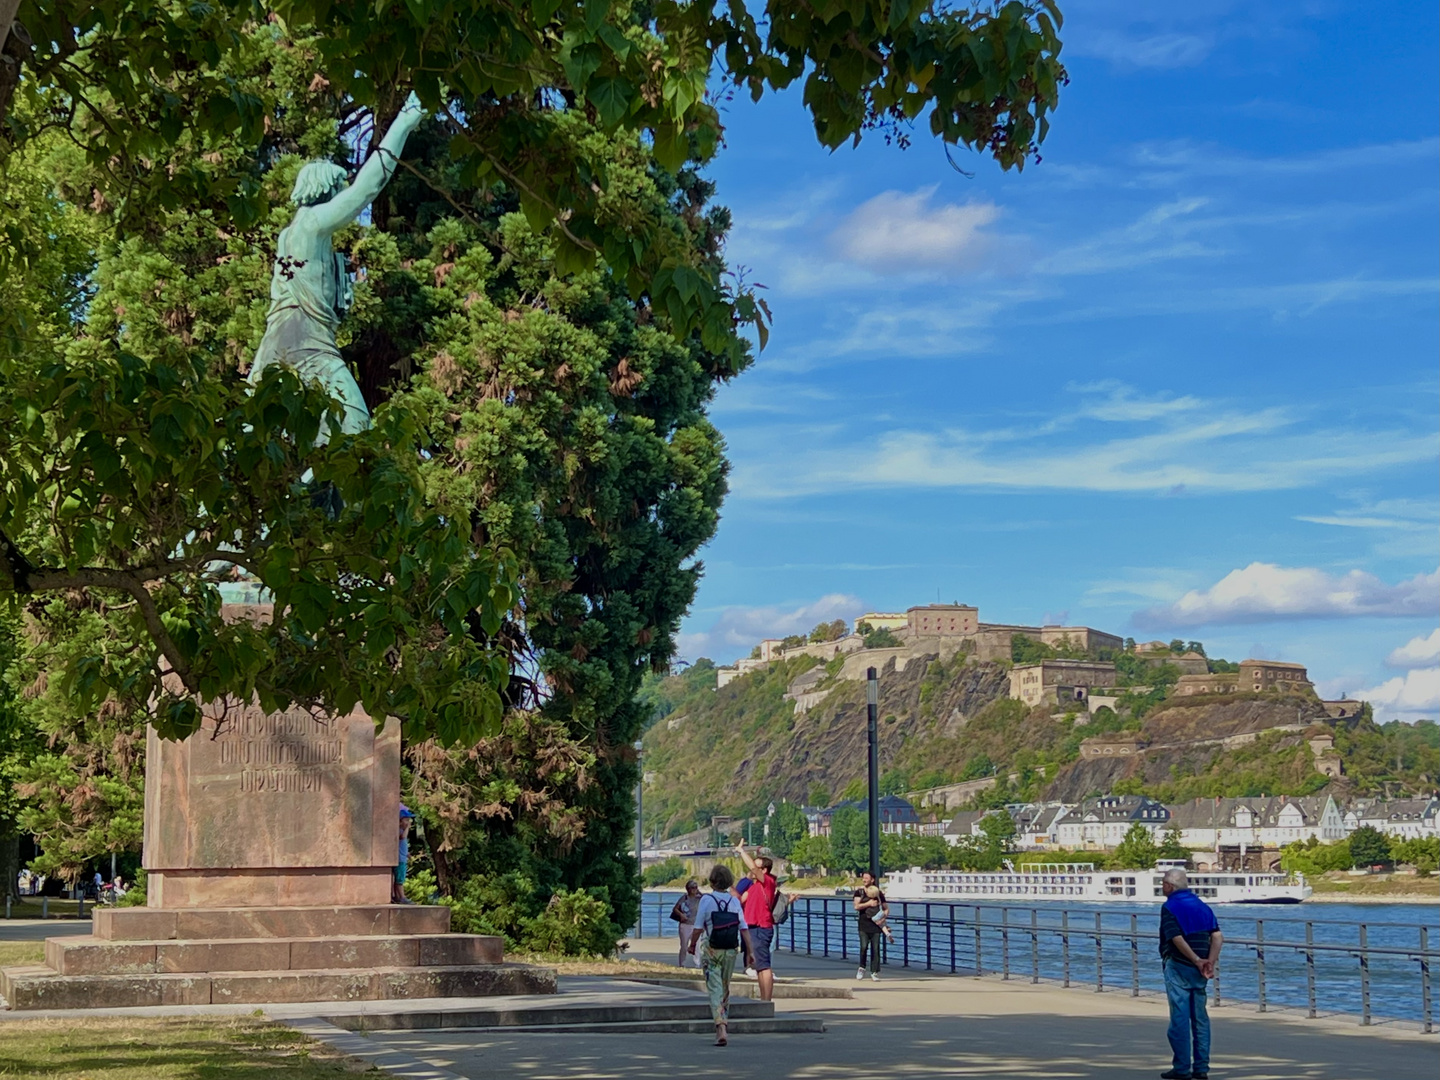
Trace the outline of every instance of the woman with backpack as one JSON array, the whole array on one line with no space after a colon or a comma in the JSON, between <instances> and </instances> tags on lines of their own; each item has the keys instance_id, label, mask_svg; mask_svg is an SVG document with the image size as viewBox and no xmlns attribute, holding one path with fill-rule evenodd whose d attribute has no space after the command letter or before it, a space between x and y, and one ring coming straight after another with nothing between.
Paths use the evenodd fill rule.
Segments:
<instances>
[{"instance_id":1,"label":"woman with backpack","mask_svg":"<svg viewBox=\"0 0 1440 1080\"><path fill-rule=\"evenodd\" d=\"M715 1046L727 1046L727 1030L729 991L739 949L743 945L746 965L754 965L753 947L740 900L730 892L735 880L730 868L718 863L709 874L710 892L701 897L696 917L696 927L691 936L691 951L699 955L715 1027Z\"/></svg>"}]
</instances>

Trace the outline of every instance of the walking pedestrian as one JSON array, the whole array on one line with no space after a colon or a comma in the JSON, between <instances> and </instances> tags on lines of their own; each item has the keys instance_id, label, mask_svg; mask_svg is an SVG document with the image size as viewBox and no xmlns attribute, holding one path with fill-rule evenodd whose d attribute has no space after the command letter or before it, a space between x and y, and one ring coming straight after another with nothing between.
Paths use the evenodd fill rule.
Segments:
<instances>
[{"instance_id":1,"label":"walking pedestrian","mask_svg":"<svg viewBox=\"0 0 1440 1080\"><path fill-rule=\"evenodd\" d=\"M861 885L854 891L853 906L857 914L857 928L860 940L859 963L855 979L863 979L867 973L867 959L869 975L872 981L879 981L881 926L874 923L873 916L882 913L888 917L888 903L875 878L869 871L864 871L861 878Z\"/></svg>"},{"instance_id":2,"label":"walking pedestrian","mask_svg":"<svg viewBox=\"0 0 1440 1080\"><path fill-rule=\"evenodd\" d=\"M698 882L692 878L686 882L684 894L676 902L669 917L678 923L679 949L678 966L683 968L688 966L699 967L699 961L690 951L691 941L701 899Z\"/></svg>"},{"instance_id":3,"label":"walking pedestrian","mask_svg":"<svg viewBox=\"0 0 1440 1080\"><path fill-rule=\"evenodd\" d=\"M702 896L697 910L697 922L691 937L691 951L698 951L715 1027L715 1046L726 1046L728 1041L728 1006L730 985L739 949L743 944L746 965L753 965L753 944L739 900L729 892L735 882L733 873L723 863L712 867L708 880L712 891Z\"/></svg>"},{"instance_id":4,"label":"walking pedestrian","mask_svg":"<svg viewBox=\"0 0 1440 1080\"><path fill-rule=\"evenodd\" d=\"M743 909L754 947L754 969L761 1000L770 1001L773 997L774 974L772 968L771 950L775 928L773 913L778 884L772 872L773 860L767 856L751 856L741 840L736 850L753 876L744 877L737 883L736 890L742 901Z\"/></svg>"},{"instance_id":5,"label":"walking pedestrian","mask_svg":"<svg viewBox=\"0 0 1440 1080\"><path fill-rule=\"evenodd\" d=\"M1189 889L1186 871L1176 866L1163 874L1162 891L1166 899L1161 908L1159 944L1169 1009L1168 1040L1172 1050L1172 1068L1161 1074L1162 1080L1208 1080L1210 1049L1210 1027L1207 1008L1207 980L1214 978L1223 939L1213 910Z\"/></svg>"}]
</instances>

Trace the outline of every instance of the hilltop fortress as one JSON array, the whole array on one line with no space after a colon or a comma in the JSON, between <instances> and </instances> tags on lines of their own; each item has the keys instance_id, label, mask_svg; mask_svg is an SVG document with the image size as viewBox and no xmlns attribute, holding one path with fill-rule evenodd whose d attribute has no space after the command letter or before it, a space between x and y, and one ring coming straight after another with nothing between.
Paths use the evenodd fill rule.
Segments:
<instances>
[{"instance_id":1,"label":"hilltop fortress","mask_svg":"<svg viewBox=\"0 0 1440 1080\"><path fill-rule=\"evenodd\" d=\"M762 639L749 657L715 670L717 690L748 673L794 657L813 656L824 663L795 678L787 694L801 715L827 695L831 681L863 681L868 668L884 669L893 659L893 672L902 672L912 660L924 658L947 660L962 652L979 662L999 662L1009 666L1009 697L1033 707L1048 705L1059 711L1090 714L1103 707L1118 712L1120 690L1114 658L1127 651L1151 666L1171 666L1181 672L1172 694L1178 698L1225 696L1264 692L1296 695L1319 700L1304 665L1251 658L1214 674L1202 652L1176 651L1160 640L1138 644L1087 626L1038 626L980 622L978 608L962 604L936 604L911 607L903 613L872 612L859 616L848 634L838 621L832 639L811 642L798 637ZM1017 636L1062 654L1027 662L1015 660ZM1331 720L1357 717L1362 702L1342 700L1319 702ZM1102 753L1121 752L1106 745Z\"/></svg>"},{"instance_id":2,"label":"hilltop fortress","mask_svg":"<svg viewBox=\"0 0 1440 1080\"><path fill-rule=\"evenodd\" d=\"M904 613L870 612L855 619L855 632L829 641L785 644L788 639L762 639L756 654L729 667L717 668L717 687L722 687L735 678L781 660L808 654L827 662L840 655L848 658L841 679L863 679L866 666L882 667L892 657L899 672L913 659L923 656L946 658L964 650L979 660L1011 661L1014 634L1057 649L1080 650L1095 657L1120 651L1124 643L1120 637L1087 627L1029 626L980 622L978 608L961 604L935 604L911 607ZM867 627L872 631L887 631L900 645L867 649L861 629ZM865 656L851 665L851 656L863 652Z\"/></svg>"}]
</instances>

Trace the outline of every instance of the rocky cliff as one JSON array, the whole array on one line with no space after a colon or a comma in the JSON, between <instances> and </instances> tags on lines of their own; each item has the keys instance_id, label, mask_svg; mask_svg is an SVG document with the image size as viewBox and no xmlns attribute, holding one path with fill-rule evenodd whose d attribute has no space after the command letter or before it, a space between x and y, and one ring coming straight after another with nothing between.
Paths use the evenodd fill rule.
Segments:
<instances>
[{"instance_id":1,"label":"rocky cliff","mask_svg":"<svg viewBox=\"0 0 1440 1080\"><path fill-rule=\"evenodd\" d=\"M1250 695L1243 697L1211 697L1170 700L1162 709L1146 716L1137 733L1147 745L1136 756L1081 759L1063 767L1045 791L1046 798L1068 801L1111 791L1118 784L1128 789L1140 786L1159 795L1182 778L1203 777L1229 770L1231 781L1247 771L1273 777L1297 794L1316 785L1313 757L1303 733L1313 725L1330 723L1321 705L1315 699Z\"/></svg>"}]
</instances>

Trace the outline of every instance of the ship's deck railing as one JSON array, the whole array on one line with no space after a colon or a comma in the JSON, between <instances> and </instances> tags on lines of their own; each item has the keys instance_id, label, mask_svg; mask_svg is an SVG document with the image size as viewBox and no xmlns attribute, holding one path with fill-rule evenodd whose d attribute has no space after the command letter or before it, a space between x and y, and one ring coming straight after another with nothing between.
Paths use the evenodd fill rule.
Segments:
<instances>
[{"instance_id":1,"label":"ship's deck railing","mask_svg":"<svg viewBox=\"0 0 1440 1080\"><path fill-rule=\"evenodd\" d=\"M1333 1014L1357 1015L1364 1026L1376 1019L1414 1020L1428 1033L1435 1031L1434 982L1440 963L1428 924L1379 921L1355 922L1271 914L1278 909L1223 904L1217 911L1224 937L1220 968L1212 987L1212 1006L1247 1001L1263 1013L1275 1008L1299 1010L1309 1017ZM881 941L885 964L928 971L1087 985L1097 992L1164 993L1158 956L1158 906L1143 916L1132 911L1070 909L1053 900L1040 907L1005 903L891 900L889 923L895 941ZM857 957L856 913L849 897L792 897L787 921L778 928L773 948L844 960ZM673 934L674 924L666 921L674 899L646 892L637 933ZM1417 919L1433 918L1433 907L1416 907Z\"/></svg>"}]
</instances>

